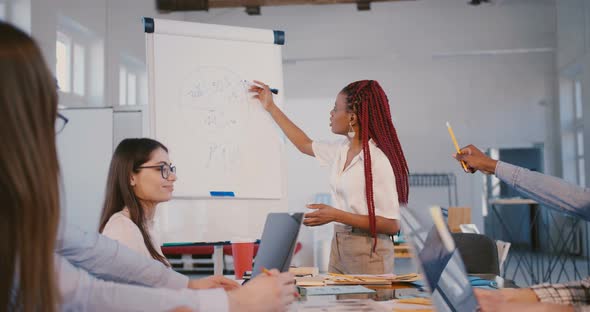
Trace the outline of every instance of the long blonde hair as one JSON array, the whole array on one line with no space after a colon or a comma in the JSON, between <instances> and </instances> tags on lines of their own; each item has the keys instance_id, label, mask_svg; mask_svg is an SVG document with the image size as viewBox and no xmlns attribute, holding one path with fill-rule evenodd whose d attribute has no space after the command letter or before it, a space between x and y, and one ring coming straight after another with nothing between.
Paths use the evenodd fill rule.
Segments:
<instances>
[{"instance_id":1,"label":"long blonde hair","mask_svg":"<svg viewBox=\"0 0 590 312\"><path fill-rule=\"evenodd\" d=\"M55 123L57 112L57 102L56 85L38 47L31 37L7 23L0 22L0 119L0 141L2 145L0 152L0 198L2 205L0 212L0 236L2 240L0 247L0 311L57 311L59 302L54 263L54 250L59 220L59 192L58 179L59 171L55 140Z\"/></svg>"}]
</instances>

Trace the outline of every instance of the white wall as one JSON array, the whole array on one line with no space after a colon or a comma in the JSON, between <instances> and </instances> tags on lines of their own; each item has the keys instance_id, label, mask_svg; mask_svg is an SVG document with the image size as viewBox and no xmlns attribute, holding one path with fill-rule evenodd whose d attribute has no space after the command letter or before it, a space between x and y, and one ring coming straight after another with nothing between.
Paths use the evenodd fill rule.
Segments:
<instances>
[{"instance_id":1,"label":"white wall","mask_svg":"<svg viewBox=\"0 0 590 312\"><path fill-rule=\"evenodd\" d=\"M370 12L357 12L354 5L264 7L261 16L246 16L241 9L212 10L208 13L187 14L187 19L200 22L286 30L285 63L286 111L311 137L319 139L335 138L329 131L328 118L336 93L349 82L361 79L377 79L389 95L393 117L412 172L454 172L458 177L459 205L473 207L473 221L482 229L481 200L482 179L479 174L466 176L449 156L454 151L444 123L450 121L461 144L473 143L481 147L530 147L537 143L545 143L547 170L552 171L554 142L545 142L555 124L552 118L555 98L555 5L553 1L504 1L502 5L473 7L456 0L435 0L393 3L374 3ZM318 165L289 146L287 150L289 207L293 211L305 210L303 205L313 199L313 194L328 191L327 170L318 170ZM410 190L410 207L419 209L431 204L448 204L445 190L414 189ZM302 233L311 244L312 233L307 229ZM307 251L306 259L311 259L311 251Z\"/></svg>"},{"instance_id":2,"label":"white wall","mask_svg":"<svg viewBox=\"0 0 590 312\"><path fill-rule=\"evenodd\" d=\"M422 0L413 2L374 3L369 12L357 12L354 5L262 7L262 16L247 16L242 9L216 9L205 12L181 14L166 14L159 17L231 25L279 29L286 31L284 76L287 113L314 138L333 138L328 129L328 114L337 92L348 82L367 78L379 80L389 95L394 119L412 172L453 172L458 175L460 205L474 207L474 222L482 228L481 205L481 179L479 175L465 175L451 158L452 146L443 123L451 121L461 145L473 143L483 147L529 147L536 143L545 143L547 170L552 173L556 159L555 146L559 144L551 130L556 128L553 105L556 95L555 48L556 10L554 0L506 0L494 5L474 7L466 5L464 0ZM55 59L55 27L58 14L66 15L84 25L104 41L102 60L104 64L103 92L86 104L112 106L118 103L118 68L123 62L144 65L144 39L139 20L141 16L157 16L153 1L132 0L116 1L31 0L32 35L38 39L48 60ZM290 210L299 211L319 192L326 192L328 188L325 170L319 170L313 159L305 158L289 146L287 151L288 203ZM410 195L413 208L433 203L446 204L446 194L413 189ZM303 263L311 262L311 233L306 228L301 236L304 242ZM140 96L139 104L145 104L144 97Z\"/></svg>"},{"instance_id":3,"label":"white wall","mask_svg":"<svg viewBox=\"0 0 590 312\"><path fill-rule=\"evenodd\" d=\"M113 142L112 146L114 150L121 141L126 138L139 138L143 136L143 131L141 122L142 118L142 111L119 111L113 113Z\"/></svg>"}]
</instances>

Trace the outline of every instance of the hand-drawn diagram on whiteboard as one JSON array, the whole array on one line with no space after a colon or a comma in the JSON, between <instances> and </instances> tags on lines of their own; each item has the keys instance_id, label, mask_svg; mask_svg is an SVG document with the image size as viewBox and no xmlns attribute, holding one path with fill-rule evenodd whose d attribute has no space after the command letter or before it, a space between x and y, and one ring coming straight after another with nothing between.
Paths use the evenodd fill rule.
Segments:
<instances>
[{"instance_id":1,"label":"hand-drawn diagram on whiteboard","mask_svg":"<svg viewBox=\"0 0 590 312\"><path fill-rule=\"evenodd\" d=\"M248 100L247 86L238 74L227 68L219 66L202 66L193 71L185 78L182 88L182 104L194 106L195 108L208 109L214 109L219 108L219 105L231 105L231 103L242 103Z\"/></svg>"},{"instance_id":2,"label":"hand-drawn diagram on whiteboard","mask_svg":"<svg viewBox=\"0 0 590 312\"><path fill-rule=\"evenodd\" d=\"M283 88L281 47L273 41L274 31L241 28L238 34L233 27L173 21L153 20L160 25L154 32L146 34L149 91L150 95L150 134L169 147L171 159L178 169L178 180L175 185L174 198L208 198L219 196L232 196L219 194L233 194L237 198L280 199L283 195L283 174L284 142L277 127L270 116L248 90L252 79L262 80L279 89ZM278 106L283 104L283 91L274 97Z\"/></svg>"},{"instance_id":3,"label":"hand-drawn diagram on whiteboard","mask_svg":"<svg viewBox=\"0 0 590 312\"><path fill-rule=\"evenodd\" d=\"M204 166L225 179L230 179L236 172L240 165L240 156L239 138L234 134L245 126L244 122L249 113L249 108L252 104L248 91L248 83L232 70L219 66L201 66L192 71L184 80L180 92L180 105L185 109L195 110L199 111L193 133L206 133L207 139L207 149L200 151L206 154Z\"/></svg>"},{"instance_id":4,"label":"hand-drawn diagram on whiteboard","mask_svg":"<svg viewBox=\"0 0 590 312\"><path fill-rule=\"evenodd\" d=\"M239 167L240 163L239 158L239 147L237 144L227 143L220 143L210 142L209 147L207 160L205 164L205 167L216 171L222 173L227 176L235 172L235 170Z\"/></svg>"}]
</instances>

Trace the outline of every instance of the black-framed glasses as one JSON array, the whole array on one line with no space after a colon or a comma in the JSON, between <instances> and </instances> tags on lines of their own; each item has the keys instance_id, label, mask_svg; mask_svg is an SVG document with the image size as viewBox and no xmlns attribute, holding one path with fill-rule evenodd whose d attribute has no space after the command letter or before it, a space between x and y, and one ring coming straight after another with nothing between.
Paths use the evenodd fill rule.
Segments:
<instances>
[{"instance_id":1,"label":"black-framed glasses","mask_svg":"<svg viewBox=\"0 0 590 312\"><path fill-rule=\"evenodd\" d=\"M66 125L69 121L69 119L60 113L57 113L57 116L55 124L55 133L58 134L64 129Z\"/></svg>"},{"instance_id":2,"label":"black-framed glasses","mask_svg":"<svg viewBox=\"0 0 590 312\"><path fill-rule=\"evenodd\" d=\"M177 174L176 173L176 167L171 165L165 164L160 164L162 165L144 166L140 166L136 168L138 169L153 168L157 168L160 170L162 178L167 180L169 177L171 173Z\"/></svg>"}]
</instances>

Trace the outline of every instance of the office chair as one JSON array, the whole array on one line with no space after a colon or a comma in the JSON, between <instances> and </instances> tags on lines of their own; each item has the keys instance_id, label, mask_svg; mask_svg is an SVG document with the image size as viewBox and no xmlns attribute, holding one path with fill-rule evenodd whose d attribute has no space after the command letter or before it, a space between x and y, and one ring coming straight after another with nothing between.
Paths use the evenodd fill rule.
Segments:
<instances>
[{"instance_id":1,"label":"office chair","mask_svg":"<svg viewBox=\"0 0 590 312\"><path fill-rule=\"evenodd\" d=\"M466 233L452 233L452 236L464 262L468 274L489 274L500 275L500 272L498 256L496 244L492 239L482 234Z\"/></svg>"}]
</instances>

